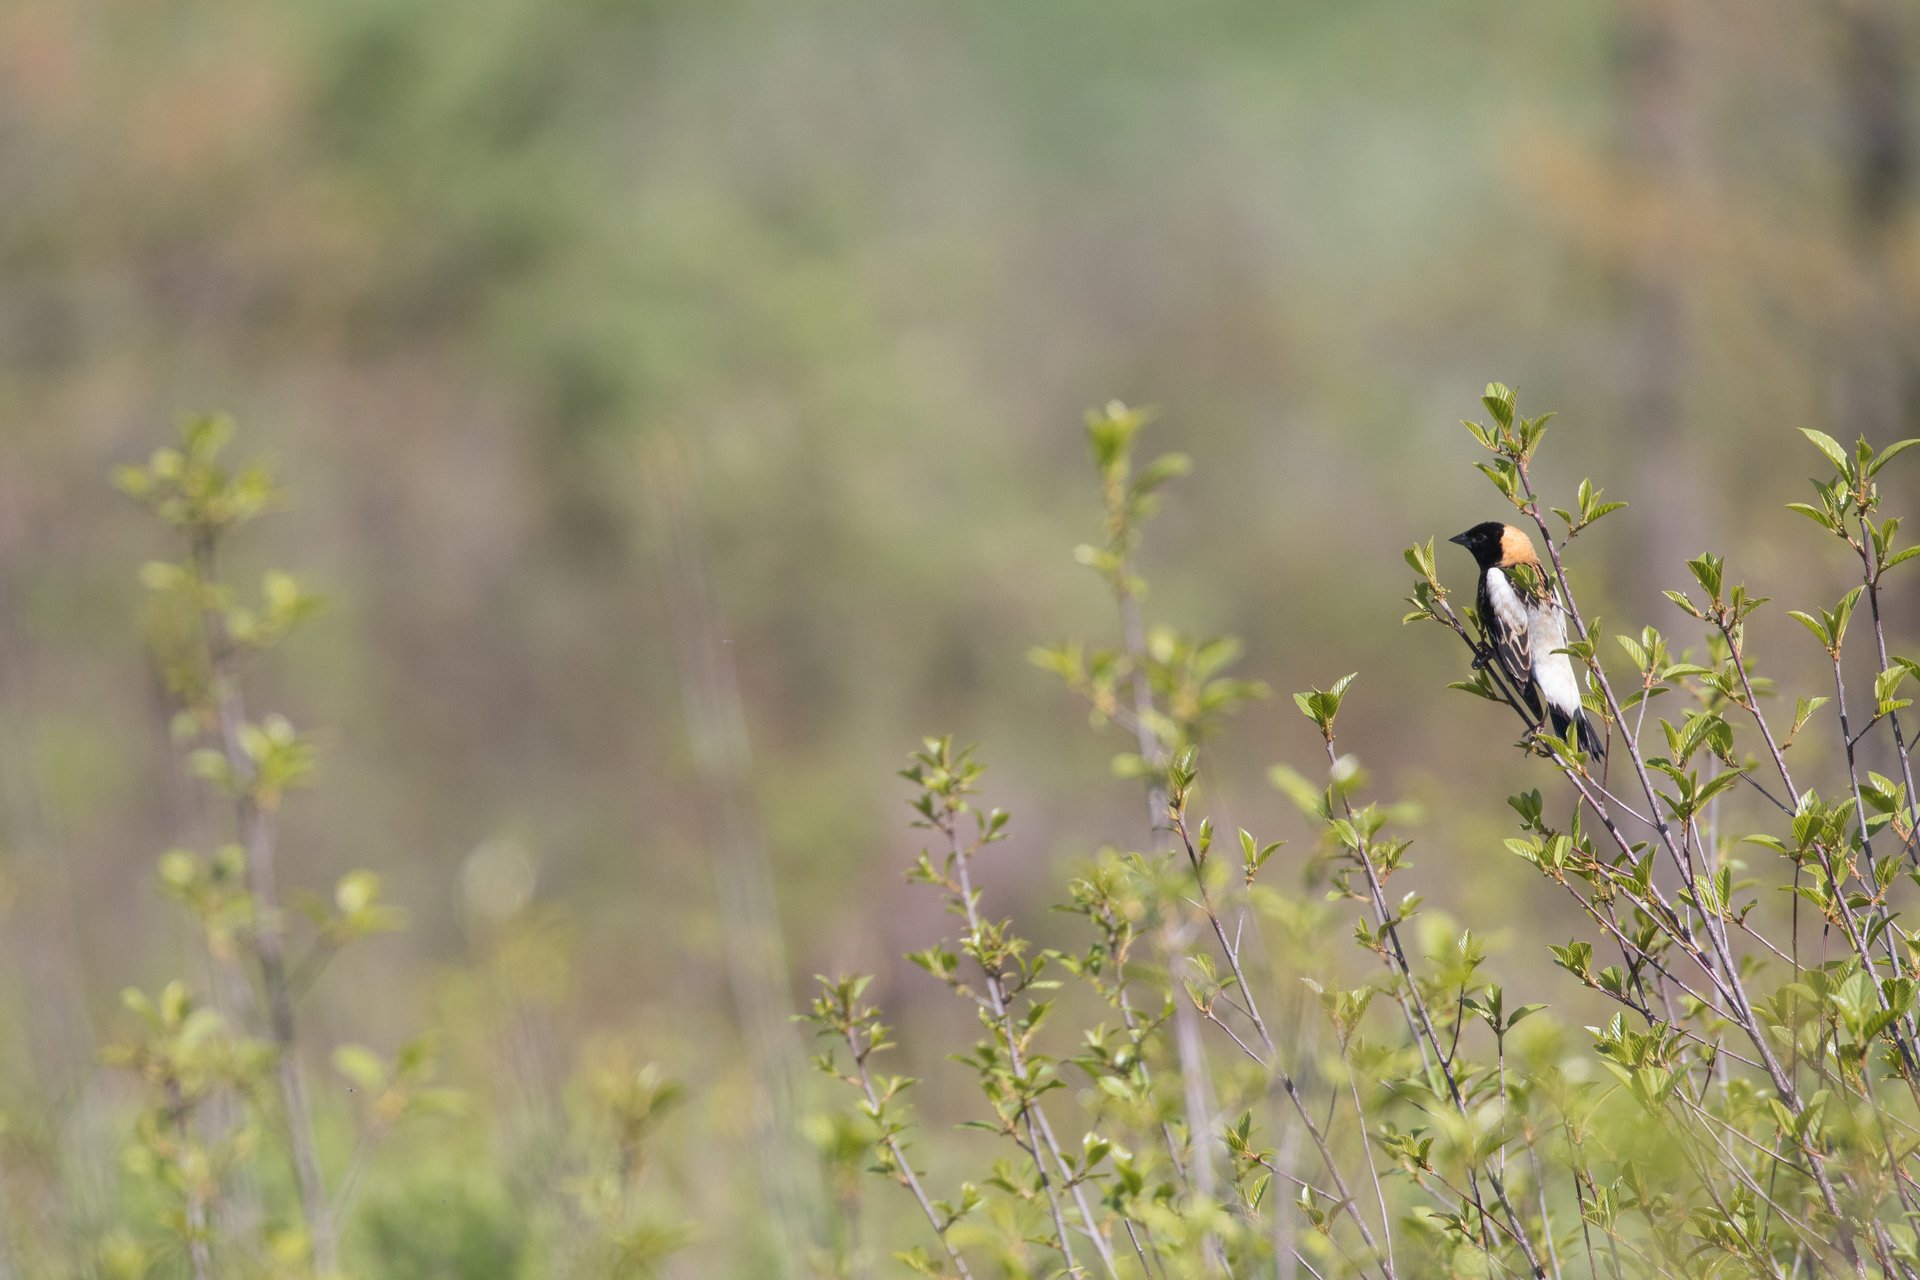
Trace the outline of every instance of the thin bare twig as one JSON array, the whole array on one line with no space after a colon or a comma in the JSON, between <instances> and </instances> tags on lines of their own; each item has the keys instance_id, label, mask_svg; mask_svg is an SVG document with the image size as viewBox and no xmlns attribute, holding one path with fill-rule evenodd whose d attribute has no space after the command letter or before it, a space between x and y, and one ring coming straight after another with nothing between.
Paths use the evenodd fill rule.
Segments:
<instances>
[{"instance_id":1,"label":"thin bare twig","mask_svg":"<svg viewBox=\"0 0 1920 1280\"><path fill-rule=\"evenodd\" d=\"M245 745L246 713L237 670L238 649L229 634L225 614L210 595L200 610L221 747L234 779L233 803L246 863L248 885L255 904L251 941L266 1003L270 1035L275 1051L273 1067L302 1214L310 1234L315 1270L326 1276L338 1270L337 1242L319 1163L294 1013L294 992L286 970L282 916L276 882L276 816L260 800L255 788L258 766ZM216 541L211 534L196 535L190 550L196 580L208 587L216 582Z\"/></svg>"}]
</instances>

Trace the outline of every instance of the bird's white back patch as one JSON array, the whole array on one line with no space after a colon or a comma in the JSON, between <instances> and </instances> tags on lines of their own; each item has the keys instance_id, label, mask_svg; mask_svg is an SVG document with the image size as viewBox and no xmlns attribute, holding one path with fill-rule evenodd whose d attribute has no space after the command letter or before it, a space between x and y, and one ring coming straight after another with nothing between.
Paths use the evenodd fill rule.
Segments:
<instances>
[{"instance_id":1,"label":"bird's white back patch","mask_svg":"<svg viewBox=\"0 0 1920 1280\"><path fill-rule=\"evenodd\" d=\"M1528 610L1519 597L1505 571L1497 567L1486 570L1487 598L1497 621L1503 630L1515 636L1526 636L1529 631Z\"/></svg>"},{"instance_id":2,"label":"bird's white back patch","mask_svg":"<svg viewBox=\"0 0 1920 1280\"><path fill-rule=\"evenodd\" d=\"M1581 700L1578 680L1571 660L1566 654L1555 652L1566 645L1564 616L1557 602L1549 598L1545 603L1532 607L1529 611L1532 674L1536 685L1549 705L1570 718L1580 709Z\"/></svg>"}]
</instances>

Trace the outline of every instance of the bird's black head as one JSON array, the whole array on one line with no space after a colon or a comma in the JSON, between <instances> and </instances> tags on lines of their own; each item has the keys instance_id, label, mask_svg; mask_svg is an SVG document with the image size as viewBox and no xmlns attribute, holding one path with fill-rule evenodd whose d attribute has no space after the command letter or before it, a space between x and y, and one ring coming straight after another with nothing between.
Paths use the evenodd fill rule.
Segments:
<instances>
[{"instance_id":1,"label":"bird's black head","mask_svg":"<svg viewBox=\"0 0 1920 1280\"><path fill-rule=\"evenodd\" d=\"M1461 545L1473 555L1479 568L1486 569L1502 563L1506 557L1508 527L1501 522L1489 521L1477 525L1449 539L1453 543Z\"/></svg>"}]
</instances>

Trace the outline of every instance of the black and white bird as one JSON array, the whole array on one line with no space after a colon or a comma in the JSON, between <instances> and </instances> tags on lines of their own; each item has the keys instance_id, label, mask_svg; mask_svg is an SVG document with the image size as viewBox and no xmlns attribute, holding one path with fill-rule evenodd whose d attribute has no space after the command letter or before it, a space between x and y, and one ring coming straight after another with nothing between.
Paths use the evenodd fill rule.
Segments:
<instances>
[{"instance_id":1,"label":"black and white bird","mask_svg":"<svg viewBox=\"0 0 1920 1280\"><path fill-rule=\"evenodd\" d=\"M1511 525L1489 520L1449 539L1472 553L1479 570L1476 609L1500 666L1538 720L1544 709L1555 735L1574 743L1597 760L1604 755L1603 743L1581 701L1580 682L1570 657L1562 651L1567 644L1564 614L1526 532Z\"/></svg>"}]
</instances>

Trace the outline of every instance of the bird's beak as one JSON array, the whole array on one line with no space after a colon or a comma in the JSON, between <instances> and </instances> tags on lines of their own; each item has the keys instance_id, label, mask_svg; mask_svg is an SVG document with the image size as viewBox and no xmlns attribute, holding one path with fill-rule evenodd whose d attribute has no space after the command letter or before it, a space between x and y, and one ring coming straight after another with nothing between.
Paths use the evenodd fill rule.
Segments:
<instances>
[{"instance_id":1,"label":"bird's beak","mask_svg":"<svg viewBox=\"0 0 1920 1280\"><path fill-rule=\"evenodd\" d=\"M1468 534L1463 532L1448 539L1449 542L1460 545L1466 546L1468 541Z\"/></svg>"}]
</instances>

